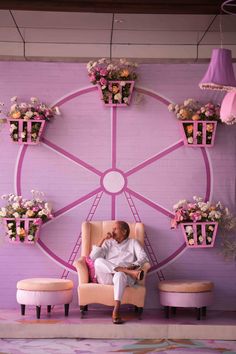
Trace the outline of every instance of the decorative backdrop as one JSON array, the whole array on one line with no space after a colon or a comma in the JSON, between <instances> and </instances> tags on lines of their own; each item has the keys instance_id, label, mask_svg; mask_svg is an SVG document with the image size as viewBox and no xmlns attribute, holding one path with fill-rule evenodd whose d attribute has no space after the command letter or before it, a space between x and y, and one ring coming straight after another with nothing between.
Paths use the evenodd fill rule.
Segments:
<instances>
[{"instance_id":1,"label":"decorative backdrop","mask_svg":"<svg viewBox=\"0 0 236 354\"><path fill-rule=\"evenodd\" d=\"M186 248L180 229L174 231L170 229L170 218L173 204L181 198L191 199L194 194L227 205L232 212L236 212L235 174L236 154L235 126L218 125L215 146L209 149L184 147L177 120L167 107L170 102L178 103L189 97L205 102L209 100L219 104L224 96L217 92L199 90L198 84L206 69L206 64L143 65L138 69L139 76L130 106L117 108L103 106L96 87L89 83L85 64L49 63L1 62L0 100L10 105L10 97L17 95L21 102L33 96L49 104L57 104L62 112L47 126L43 141L37 146L22 146L11 143L7 127L3 127L0 133L1 165L0 194L18 193L29 199L31 189L42 190L53 205L55 218L43 225L40 242L36 245L11 245L4 240L4 230L1 228L0 261L1 296L1 307L16 307L15 293L16 283L19 279L31 277L69 277L77 284L77 277L72 265L73 259L80 255L80 230L82 221L91 219L95 220L122 219L129 221L141 221L145 224L147 235L146 247L153 264L148 280L148 291L146 307L159 307L157 284L160 278L171 279L178 278L207 279L216 283L214 308L230 310L235 310L235 262L225 262L220 252L220 239L218 231L216 248L198 250ZM78 298L75 288L74 304Z\"/></svg>"}]
</instances>

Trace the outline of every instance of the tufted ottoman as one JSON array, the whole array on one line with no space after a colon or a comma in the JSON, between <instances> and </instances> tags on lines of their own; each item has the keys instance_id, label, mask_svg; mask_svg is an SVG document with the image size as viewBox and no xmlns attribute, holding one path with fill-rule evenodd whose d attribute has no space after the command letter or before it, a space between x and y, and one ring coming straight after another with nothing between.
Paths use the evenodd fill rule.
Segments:
<instances>
[{"instance_id":1,"label":"tufted ottoman","mask_svg":"<svg viewBox=\"0 0 236 354\"><path fill-rule=\"evenodd\" d=\"M65 316L68 316L69 312L69 304L71 303L73 294L73 282L70 280L50 278L34 278L30 279L25 279L17 282L17 293L16 295L17 301L21 306L21 314L25 316L25 305L36 305L36 315L38 319L40 318L41 306L46 304L47 308L47 312L50 313L52 305L64 304L65 312Z\"/></svg>"},{"instance_id":2,"label":"tufted ottoman","mask_svg":"<svg viewBox=\"0 0 236 354\"><path fill-rule=\"evenodd\" d=\"M158 285L160 297L160 304L165 307L165 313L167 318L169 318L171 308L174 312L176 309L176 307L193 307L198 309L197 314L197 319L200 320L201 316L206 316L206 310L207 306L212 304L213 296L213 291L214 285L211 281L199 280L201 281L183 280L174 280L170 281L161 281Z\"/></svg>"}]
</instances>

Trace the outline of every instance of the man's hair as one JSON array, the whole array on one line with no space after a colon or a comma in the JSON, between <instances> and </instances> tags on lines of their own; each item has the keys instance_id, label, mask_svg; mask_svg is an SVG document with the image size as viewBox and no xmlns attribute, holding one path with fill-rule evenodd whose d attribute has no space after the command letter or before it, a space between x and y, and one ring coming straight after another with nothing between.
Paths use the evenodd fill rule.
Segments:
<instances>
[{"instance_id":1,"label":"man's hair","mask_svg":"<svg viewBox=\"0 0 236 354\"><path fill-rule=\"evenodd\" d=\"M126 237L128 237L130 233L130 228L128 224L129 223L127 223L124 221L117 221L117 222L120 226L121 229L125 231L126 231Z\"/></svg>"}]
</instances>

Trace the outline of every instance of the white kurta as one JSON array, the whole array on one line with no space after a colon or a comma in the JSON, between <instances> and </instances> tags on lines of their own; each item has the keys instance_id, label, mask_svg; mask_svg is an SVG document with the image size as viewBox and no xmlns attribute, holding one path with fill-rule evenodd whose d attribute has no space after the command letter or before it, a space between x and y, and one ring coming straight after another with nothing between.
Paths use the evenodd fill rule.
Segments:
<instances>
[{"instance_id":1,"label":"white kurta","mask_svg":"<svg viewBox=\"0 0 236 354\"><path fill-rule=\"evenodd\" d=\"M95 270L96 276L99 283L104 284L114 284L114 299L121 301L126 286L132 286L135 284L135 280L131 277L122 272L115 272L114 270L117 266L121 266L126 267L133 265L142 266L144 263L149 261L147 256L144 250L137 240L128 238L120 243L119 243L113 239L109 239L105 241L101 247L94 245L90 254L90 258L94 260Z\"/></svg>"}]
</instances>

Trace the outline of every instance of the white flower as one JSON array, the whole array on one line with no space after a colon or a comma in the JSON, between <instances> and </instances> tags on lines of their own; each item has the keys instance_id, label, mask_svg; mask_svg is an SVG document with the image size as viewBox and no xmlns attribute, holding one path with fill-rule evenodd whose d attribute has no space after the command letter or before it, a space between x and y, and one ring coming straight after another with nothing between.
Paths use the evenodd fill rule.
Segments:
<instances>
[{"instance_id":1,"label":"white flower","mask_svg":"<svg viewBox=\"0 0 236 354\"><path fill-rule=\"evenodd\" d=\"M209 230L212 231L214 231L214 227L213 226L209 226Z\"/></svg>"},{"instance_id":2,"label":"white flower","mask_svg":"<svg viewBox=\"0 0 236 354\"><path fill-rule=\"evenodd\" d=\"M30 118L35 114L31 111L28 111L24 114L28 117Z\"/></svg>"},{"instance_id":3,"label":"white flower","mask_svg":"<svg viewBox=\"0 0 236 354\"><path fill-rule=\"evenodd\" d=\"M51 203L45 203L45 209L49 212L51 212L52 208L52 207Z\"/></svg>"},{"instance_id":4,"label":"white flower","mask_svg":"<svg viewBox=\"0 0 236 354\"><path fill-rule=\"evenodd\" d=\"M203 238L201 234L198 238L198 240L201 244L203 242Z\"/></svg>"},{"instance_id":5,"label":"white flower","mask_svg":"<svg viewBox=\"0 0 236 354\"><path fill-rule=\"evenodd\" d=\"M31 201L26 201L24 205L26 208L31 207L35 204Z\"/></svg>"},{"instance_id":6,"label":"white flower","mask_svg":"<svg viewBox=\"0 0 236 354\"><path fill-rule=\"evenodd\" d=\"M33 104L37 103L39 101L38 98L34 97L31 97L30 99Z\"/></svg>"},{"instance_id":7,"label":"white flower","mask_svg":"<svg viewBox=\"0 0 236 354\"><path fill-rule=\"evenodd\" d=\"M15 211L12 215L16 218L19 218L20 216L20 214L16 212Z\"/></svg>"},{"instance_id":8,"label":"white flower","mask_svg":"<svg viewBox=\"0 0 236 354\"><path fill-rule=\"evenodd\" d=\"M56 106L54 107L55 113L56 115L60 115L61 113L58 107Z\"/></svg>"},{"instance_id":9,"label":"white flower","mask_svg":"<svg viewBox=\"0 0 236 354\"><path fill-rule=\"evenodd\" d=\"M25 138L26 136L26 132L23 132L19 135L21 135L21 138Z\"/></svg>"},{"instance_id":10,"label":"white flower","mask_svg":"<svg viewBox=\"0 0 236 354\"><path fill-rule=\"evenodd\" d=\"M12 228L14 225L14 223L9 223L7 224L8 228Z\"/></svg>"},{"instance_id":11,"label":"white flower","mask_svg":"<svg viewBox=\"0 0 236 354\"><path fill-rule=\"evenodd\" d=\"M19 107L22 108L27 108L28 107L27 103L23 102L19 104Z\"/></svg>"},{"instance_id":12,"label":"white flower","mask_svg":"<svg viewBox=\"0 0 236 354\"><path fill-rule=\"evenodd\" d=\"M10 98L11 102L16 102L17 100L17 96L12 97L11 100Z\"/></svg>"},{"instance_id":13,"label":"white flower","mask_svg":"<svg viewBox=\"0 0 236 354\"><path fill-rule=\"evenodd\" d=\"M10 109L10 113L14 111L15 111L16 107L17 109L17 104L15 104L11 106Z\"/></svg>"},{"instance_id":14,"label":"white flower","mask_svg":"<svg viewBox=\"0 0 236 354\"><path fill-rule=\"evenodd\" d=\"M187 200L180 200L178 203L173 206L173 209L177 209L181 207L186 204L187 204Z\"/></svg>"},{"instance_id":15,"label":"white flower","mask_svg":"<svg viewBox=\"0 0 236 354\"><path fill-rule=\"evenodd\" d=\"M189 137L187 140L189 144L193 144L193 137Z\"/></svg>"},{"instance_id":16,"label":"white flower","mask_svg":"<svg viewBox=\"0 0 236 354\"><path fill-rule=\"evenodd\" d=\"M212 241L212 237L208 236L207 239L207 240L210 244Z\"/></svg>"},{"instance_id":17,"label":"white flower","mask_svg":"<svg viewBox=\"0 0 236 354\"><path fill-rule=\"evenodd\" d=\"M11 124L10 127L10 133L11 133L18 128L17 127L15 124Z\"/></svg>"},{"instance_id":18,"label":"white flower","mask_svg":"<svg viewBox=\"0 0 236 354\"><path fill-rule=\"evenodd\" d=\"M18 235L21 234L21 227L17 227L16 230L16 231Z\"/></svg>"},{"instance_id":19,"label":"white flower","mask_svg":"<svg viewBox=\"0 0 236 354\"><path fill-rule=\"evenodd\" d=\"M128 103L129 99L128 97L124 97L123 99L124 103Z\"/></svg>"},{"instance_id":20,"label":"white flower","mask_svg":"<svg viewBox=\"0 0 236 354\"><path fill-rule=\"evenodd\" d=\"M13 231L11 230L9 230L7 231L8 235L12 235L13 233Z\"/></svg>"},{"instance_id":21,"label":"white flower","mask_svg":"<svg viewBox=\"0 0 236 354\"><path fill-rule=\"evenodd\" d=\"M193 233L193 229L192 226L186 226L185 229L186 233L189 234Z\"/></svg>"},{"instance_id":22,"label":"white flower","mask_svg":"<svg viewBox=\"0 0 236 354\"><path fill-rule=\"evenodd\" d=\"M33 241L34 240L34 236L30 234L29 233L28 237L27 237L29 241Z\"/></svg>"},{"instance_id":23,"label":"white flower","mask_svg":"<svg viewBox=\"0 0 236 354\"><path fill-rule=\"evenodd\" d=\"M5 211L0 211L0 217L5 217L7 215Z\"/></svg>"},{"instance_id":24,"label":"white flower","mask_svg":"<svg viewBox=\"0 0 236 354\"><path fill-rule=\"evenodd\" d=\"M20 204L16 202L12 204L12 207L15 211L16 210L20 207Z\"/></svg>"},{"instance_id":25,"label":"white flower","mask_svg":"<svg viewBox=\"0 0 236 354\"><path fill-rule=\"evenodd\" d=\"M119 93L117 93L114 97L115 100L120 101L121 101L122 97L123 96Z\"/></svg>"},{"instance_id":26,"label":"white flower","mask_svg":"<svg viewBox=\"0 0 236 354\"><path fill-rule=\"evenodd\" d=\"M192 238L191 237L188 241L189 245L194 245L194 239Z\"/></svg>"}]
</instances>

